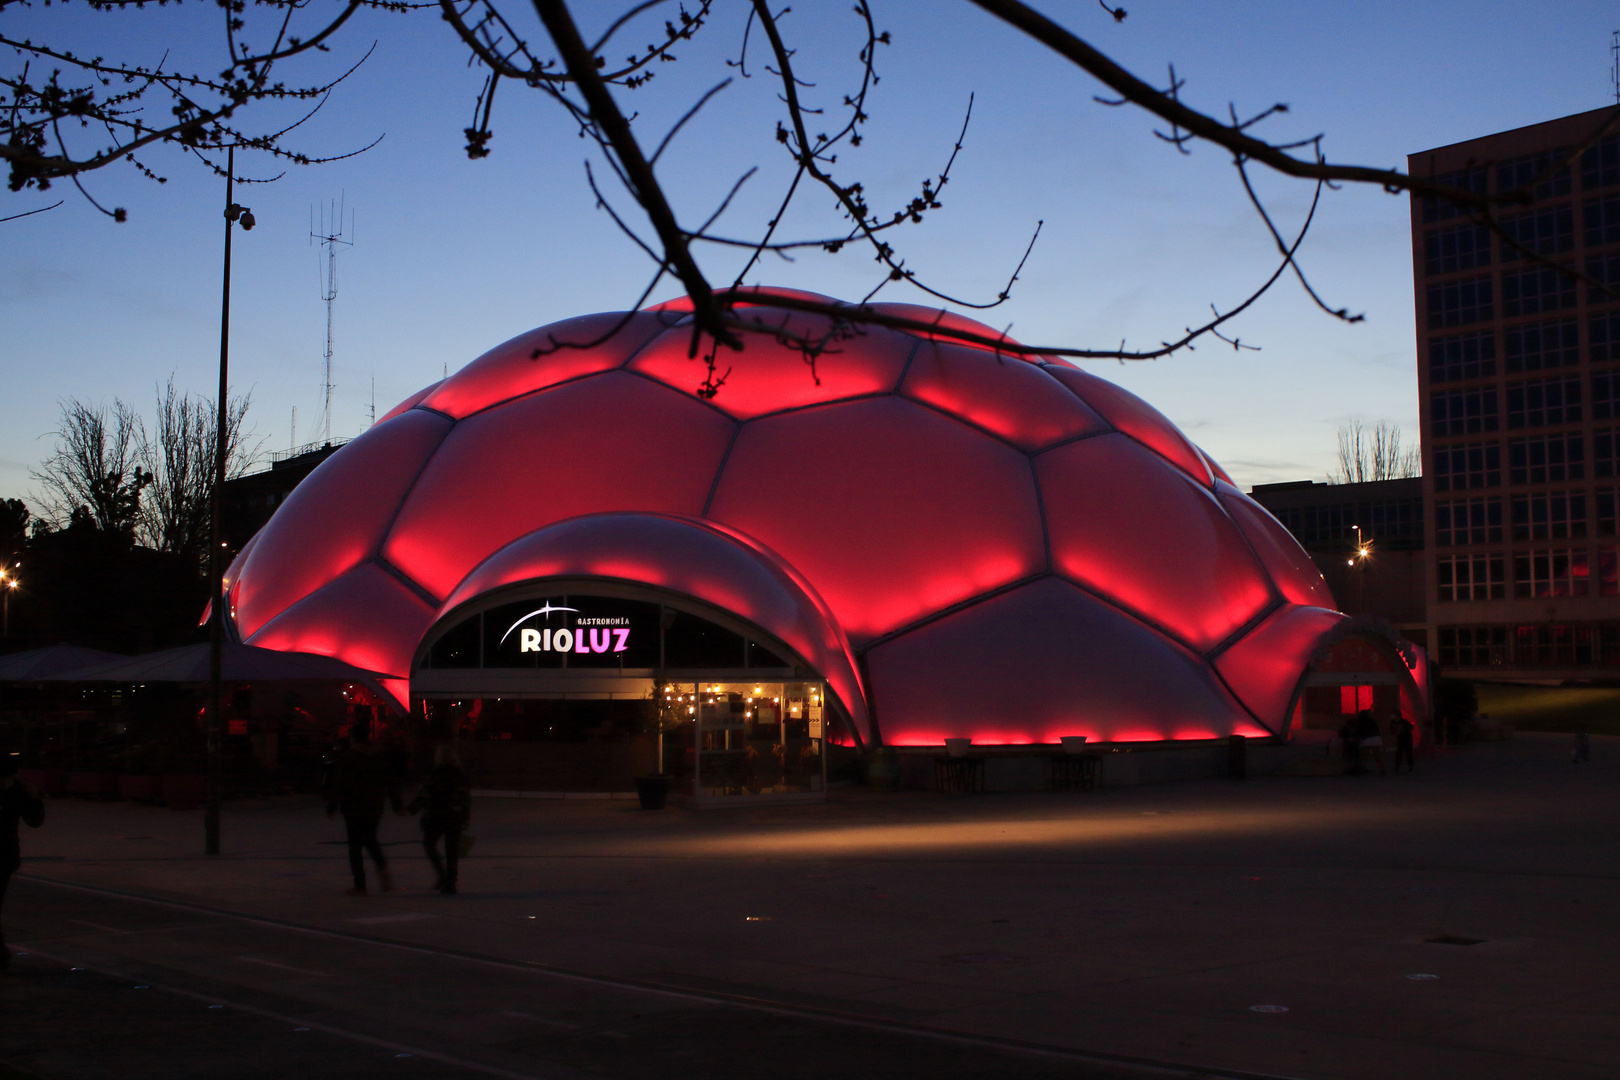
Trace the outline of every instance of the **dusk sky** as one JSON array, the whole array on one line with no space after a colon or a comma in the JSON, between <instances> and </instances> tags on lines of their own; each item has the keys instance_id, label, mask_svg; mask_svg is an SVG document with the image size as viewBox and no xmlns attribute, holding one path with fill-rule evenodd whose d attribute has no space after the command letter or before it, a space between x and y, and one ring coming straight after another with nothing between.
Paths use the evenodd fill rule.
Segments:
<instances>
[{"instance_id":1,"label":"dusk sky","mask_svg":"<svg viewBox=\"0 0 1620 1080\"><path fill-rule=\"evenodd\" d=\"M376 52L286 144L312 155L343 153L386 135L369 153L239 192L259 226L235 240L232 387L252 394L251 422L267 451L287 448L317 435L326 313L320 295L321 252L308 239L312 208L342 198L354 213L353 246L340 257L332 434L352 437L367 426L374 378L377 413L511 336L552 320L634 304L651 264L593 205L583 170L588 150L555 104L514 84L501 87L489 159L469 162L462 148L481 76L436 13L357 16L335 39L332 53L281 70L288 82L316 81ZM1187 157L1153 136L1158 123L1139 110L1094 104L1103 88L1087 75L965 2L874 0L876 22L894 41L880 52L865 145L839 157L839 176L863 179L874 207L901 206L946 159L972 92L973 120L939 211L897 237L909 265L942 291L987 300L1001 288L1039 219L1046 225L1010 302L977 317L1029 343L1147 347L1241 301L1274 267L1274 248L1222 150L1198 144ZM1173 63L1188 104L1218 115L1286 102L1291 110L1257 131L1277 142L1323 133L1331 161L1404 168L1406 154L1602 106L1614 100L1608 43L1620 17L1615 3L1566 2L1128 2L1129 19L1118 25L1092 0L1045 0L1037 6L1145 79L1161 84ZM158 151L148 164L171 179L160 187L121 164L84 177L85 188L105 205L127 207L129 222L115 225L68 185L0 196L0 217L65 200L56 210L0 225L0 497L29 496L63 399L128 400L149 413L156 388L173 374L180 388L212 395L217 378L222 182L179 154ZM1262 351L1237 353L1216 341L1153 363L1082 362L1155 403L1243 485L1321 477L1333 466L1336 427L1352 417L1393 420L1418 436L1408 199L1372 189L1327 192L1300 260L1327 302L1367 315L1354 327L1332 321L1287 279L1228 328ZM674 141L658 170L685 221L701 220L747 167L761 168L722 223L735 236L757 232L781 191L789 157L772 137L779 112L757 36L747 70ZM196 3L95 17L82 4L6 12L6 32L154 64L163 52L213 72L224 54L217 7ZM721 0L712 23L642 90L617 92L647 146L708 87L733 75L747 4ZM858 75L859 24L844 1L800 4L784 19L815 102L833 109ZM857 300L877 279L870 256L855 250L764 261L749 278ZM1312 188L1255 170L1282 228L1298 226ZM829 196L808 191L792 221L806 235L838 231ZM589 38L621 5L575 3ZM660 8L625 36L626 47L654 40L668 15ZM706 250L702 263L717 283L737 271L735 255ZM271 177L283 166L244 154L237 172ZM922 293L891 285L881 299L928 303ZM615 200L644 229L626 195Z\"/></svg>"}]
</instances>

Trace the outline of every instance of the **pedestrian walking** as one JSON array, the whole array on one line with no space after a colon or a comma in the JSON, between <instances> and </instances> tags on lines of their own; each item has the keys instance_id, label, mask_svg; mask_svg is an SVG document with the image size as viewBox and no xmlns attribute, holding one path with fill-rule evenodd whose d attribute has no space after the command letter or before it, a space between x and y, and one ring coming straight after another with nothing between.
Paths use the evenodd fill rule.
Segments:
<instances>
[{"instance_id":1,"label":"pedestrian walking","mask_svg":"<svg viewBox=\"0 0 1620 1080\"><path fill-rule=\"evenodd\" d=\"M1377 762L1380 776L1385 774L1385 765L1382 732L1371 710L1362 710L1358 715L1356 733L1359 739L1359 745L1364 757L1370 752Z\"/></svg>"},{"instance_id":2,"label":"pedestrian walking","mask_svg":"<svg viewBox=\"0 0 1620 1080\"><path fill-rule=\"evenodd\" d=\"M44 804L37 791L17 778L17 755L4 753L0 758L0 908L3 908L4 899L11 877L20 867L20 848L19 823L25 823L34 829L41 826L44 816ZM3 924L0 924L0 972L9 969L12 954L4 939Z\"/></svg>"},{"instance_id":3,"label":"pedestrian walking","mask_svg":"<svg viewBox=\"0 0 1620 1080\"><path fill-rule=\"evenodd\" d=\"M385 804L391 804L396 813L404 813L397 775L390 762L372 743L368 724L357 723L351 732L350 745L337 756L330 769L326 792L328 817L341 812L345 822L350 866L354 885L347 893L354 897L368 894L364 855L370 853L383 892L391 891L395 887L377 836Z\"/></svg>"},{"instance_id":4,"label":"pedestrian walking","mask_svg":"<svg viewBox=\"0 0 1620 1080\"><path fill-rule=\"evenodd\" d=\"M436 874L435 888L444 895L456 895L461 842L470 818L471 781L451 745L445 744L435 749L434 764L420 792L407 808L411 814L421 812L422 839L424 850ZM445 845L442 859L437 847L442 838Z\"/></svg>"},{"instance_id":5,"label":"pedestrian walking","mask_svg":"<svg viewBox=\"0 0 1620 1080\"><path fill-rule=\"evenodd\" d=\"M1358 775L1364 771L1361 761L1359 747L1360 741L1357 732L1357 718L1352 716L1347 718L1338 733L1338 739L1345 764L1345 772L1349 775Z\"/></svg>"},{"instance_id":6,"label":"pedestrian walking","mask_svg":"<svg viewBox=\"0 0 1620 1080\"><path fill-rule=\"evenodd\" d=\"M1402 761L1406 761L1408 773L1414 771L1414 737L1415 727L1414 722L1399 714L1391 724L1396 740L1396 750L1394 771L1399 773Z\"/></svg>"}]
</instances>

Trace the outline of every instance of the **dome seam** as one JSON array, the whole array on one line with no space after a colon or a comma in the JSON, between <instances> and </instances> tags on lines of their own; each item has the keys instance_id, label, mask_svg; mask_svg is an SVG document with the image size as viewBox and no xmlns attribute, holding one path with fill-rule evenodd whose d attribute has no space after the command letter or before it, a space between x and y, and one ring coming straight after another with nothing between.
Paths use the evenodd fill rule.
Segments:
<instances>
[{"instance_id":1,"label":"dome seam","mask_svg":"<svg viewBox=\"0 0 1620 1080\"><path fill-rule=\"evenodd\" d=\"M377 566L426 602L436 611L443 601L429 592L426 588L412 579L402 570L394 565L380 554L378 554L357 565L356 569L369 563Z\"/></svg>"},{"instance_id":2,"label":"dome seam","mask_svg":"<svg viewBox=\"0 0 1620 1080\"><path fill-rule=\"evenodd\" d=\"M565 386L595 378L620 370L619 368L606 368L601 370L582 373L541 387L537 387L490 403L474 410L459 418L453 418L458 422L475 418L493 410L527 398L552 391Z\"/></svg>"},{"instance_id":3,"label":"dome seam","mask_svg":"<svg viewBox=\"0 0 1620 1080\"><path fill-rule=\"evenodd\" d=\"M603 373L617 372L642 379L653 385L669 390L699 405L717 413L732 423L737 423L739 418L732 415L714 403L712 399L705 399L693 392L684 390L653 375L626 367L618 367Z\"/></svg>"},{"instance_id":4,"label":"dome seam","mask_svg":"<svg viewBox=\"0 0 1620 1080\"><path fill-rule=\"evenodd\" d=\"M761 413L747 418L734 417L738 422L746 424L826 407L861 401L897 396L893 390L880 389L828 400L807 403Z\"/></svg>"},{"instance_id":5,"label":"dome seam","mask_svg":"<svg viewBox=\"0 0 1620 1080\"><path fill-rule=\"evenodd\" d=\"M898 377L891 392L896 394L900 393L916 356L927 339L901 331L897 331L913 338L913 344L902 366Z\"/></svg>"},{"instance_id":6,"label":"dome seam","mask_svg":"<svg viewBox=\"0 0 1620 1080\"><path fill-rule=\"evenodd\" d=\"M373 559L381 559L383 551L403 509L417 485L442 448L444 443L460 422L454 418L446 416L447 426L427 453L396 501L384 527L379 533L377 541L370 550L367 557Z\"/></svg>"},{"instance_id":7,"label":"dome seam","mask_svg":"<svg viewBox=\"0 0 1620 1080\"><path fill-rule=\"evenodd\" d=\"M698 517L708 520L710 508L715 497L725 469L731 455L740 438L743 426L743 422L733 420L733 431L714 473L709 490Z\"/></svg>"},{"instance_id":8,"label":"dome seam","mask_svg":"<svg viewBox=\"0 0 1620 1080\"><path fill-rule=\"evenodd\" d=\"M1206 658L1213 664L1223 654L1254 630L1273 614L1289 605L1284 598L1277 596L1253 618L1234 631L1205 654Z\"/></svg>"}]
</instances>

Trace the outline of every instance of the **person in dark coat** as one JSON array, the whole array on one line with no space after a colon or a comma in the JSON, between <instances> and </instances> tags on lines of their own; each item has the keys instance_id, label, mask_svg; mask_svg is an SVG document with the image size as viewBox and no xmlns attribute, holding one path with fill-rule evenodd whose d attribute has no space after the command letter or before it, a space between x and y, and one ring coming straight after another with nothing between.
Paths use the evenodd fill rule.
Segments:
<instances>
[{"instance_id":1,"label":"person in dark coat","mask_svg":"<svg viewBox=\"0 0 1620 1080\"><path fill-rule=\"evenodd\" d=\"M436 873L436 889L444 895L456 894L461 840L470 818L471 781L451 746L447 744L436 748L433 767L419 793L408 808L411 813L422 812L421 825L424 850ZM445 849L442 860L437 846L442 837Z\"/></svg>"},{"instance_id":2,"label":"person in dark coat","mask_svg":"<svg viewBox=\"0 0 1620 1080\"><path fill-rule=\"evenodd\" d=\"M19 824L24 822L35 829L43 823L44 803L35 789L17 779L17 757L13 754L0 754L0 907L2 907L11 876L20 868L20 849ZM0 972L9 969L12 954L4 940L3 925L0 925Z\"/></svg>"},{"instance_id":3,"label":"person in dark coat","mask_svg":"<svg viewBox=\"0 0 1620 1080\"><path fill-rule=\"evenodd\" d=\"M1391 724L1396 740L1396 751L1394 767L1395 773L1400 771L1402 760L1406 762L1408 772L1414 771L1414 738L1415 724L1404 716L1397 716Z\"/></svg>"},{"instance_id":4,"label":"person in dark coat","mask_svg":"<svg viewBox=\"0 0 1620 1080\"><path fill-rule=\"evenodd\" d=\"M348 895L359 896L368 894L363 854L369 852L376 868L382 891L391 891L394 886L377 835L385 803L391 804L396 814L404 812L397 776L391 762L372 744L368 725L358 722L352 731L350 746L336 757L329 771L326 795L329 818L341 810L345 821L350 865L354 883Z\"/></svg>"}]
</instances>

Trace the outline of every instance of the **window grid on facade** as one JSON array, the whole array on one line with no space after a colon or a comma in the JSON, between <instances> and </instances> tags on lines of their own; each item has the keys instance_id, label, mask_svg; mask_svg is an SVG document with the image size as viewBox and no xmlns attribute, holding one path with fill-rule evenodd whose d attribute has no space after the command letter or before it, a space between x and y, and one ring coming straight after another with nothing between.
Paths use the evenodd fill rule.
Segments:
<instances>
[{"instance_id":1,"label":"window grid on facade","mask_svg":"<svg viewBox=\"0 0 1620 1080\"><path fill-rule=\"evenodd\" d=\"M1491 264L1491 232L1485 226L1468 223L1429 231L1424 234L1425 268L1427 274L1434 275L1486 267Z\"/></svg>"},{"instance_id":2,"label":"window grid on facade","mask_svg":"<svg viewBox=\"0 0 1620 1080\"><path fill-rule=\"evenodd\" d=\"M1592 373L1590 402L1592 419L1597 420L1620 418L1620 371L1611 371Z\"/></svg>"},{"instance_id":3,"label":"window grid on facade","mask_svg":"<svg viewBox=\"0 0 1620 1080\"><path fill-rule=\"evenodd\" d=\"M1500 447L1496 442L1449 445L1438 447L1434 452L1435 491L1439 492L1501 486Z\"/></svg>"},{"instance_id":4,"label":"window grid on facade","mask_svg":"<svg viewBox=\"0 0 1620 1080\"><path fill-rule=\"evenodd\" d=\"M1532 184L1531 195L1537 200L1567 195L1571 190L1571 171L1567 162L1553 170L1566 151L1546 150L1522 156L1499 164L1496 170L1496 192L1501 193Z\"/></svg>"},{"instance_id":5,"label":"window grid on facade","mask_svg":"<svg viewBox=\"0 0 1620 1080\"><path fill-rule=\"evenodd\" d=\"M1487 171L1482 168L1470 168L1433 177L1434 182L1441 185L1458 188L1476 194L1485 194L1487 182ZM1433 196L1424 196L1421 203L1422 221L1429 224L1468 215L1471 211L1444 198Z\"/></svg>"},{"instance_id":6,"label":"window grid on facade","mask_svg":"<svg viewBox=\"0 0 1620 1080\"><path fill-rule=\"evenodd\" d=\"M1432 338L1429 342L1430 382L1448 382L1494 376L1496 372L1496 344L1494 332L1483 332Z\"/></svg>"},{"instance_id":7,"label":"window grid on facade","mask_svg":"<svg viewBox=\"0 0 1620 1080\"><path fill-rule=\"evenodd\" d=\"M1583 549L1545 549L1518 552L1514 553L1514 597L1524 599L1580 597L1589 595L1590 587L1588 553Z\"/></svg>"},{"instance_id":8,"label":"window grid on facade","mask_svg":"<svg viewBox=\"0 0 1620 1080\"><path fill-rule=\"evenodd\" d=\"M1583 206L1584 242L1588 248L1620 243L1620 195L1609 195L1603 197L1586 200Z\"/></svg>"},{"instance_id":9,"label":"window grid on facade","mask_svg":"<svg viewBox=\"0 0 1620 1080\"><path fill-rule=\"evenodd\" d=\"M1275 515L1301 545L1317 547L1355 539L1355 526L1360 526L1363 536L1386 548L1401 548L1421 545L1421 502L1416 500L1382 500L1282 508Z\"/></svg>"},{"instance_id":10,"label":"window grid on facade","mask_svg":"<svg viewBox=\"0 0 1620 1080\"><path fill-rule=\"evenodd\" d=\"M1508 631L1507 626L1443 626L1438 628L1439 659L1442 665L1472 667L1501 666L1507 664L1510 658Z\"/></svg>"},{"instance_id":11,"label":"window grid on facade","mask_svg":"<svg viewBox=\"0 0 1620 1080\"><path fill-rule=\"evenodd\" d=\"M1615 451L1620 440L1616 438L1617 432L1613 429L1604 429L1593 432L1594 462L1594 475L1600 478L1616 476L1616 464Z\"/></svg>"},{"instance_id":12,"label":"window grid on facade","mask_svg":"<svg viewBox=\"0 0 1620 1080\"><path fill-rule=\"evenodd\" d=\"M1426 306L1429 329L1437 329L1467 325L1494 318L1493 285L1490 276L1485 276L1429 285L1426 291Z\"/></svg>"},{"instance_id":13,"label":"window grid on facade","mask_svg":"<svg viewBox=\"0 0 1620 1080\"><path fill-rule=\"evenodd\" d=\"M1438 437L1477 434L1496 431L1499 426L1497 392L1494 387L1477 387L1466 389L1431 392L1430 408L1431 436Z\"/></svg>"},{"instance_id":14,"label":"window grid on facade","mask_svg":"<svg viewBox=\"0 0 1620 1080\"><path fill-rule=\"evenodd\" d=\"M1592 315L1588 320L1588 359L1594 364L1615 361L1620 361L1620 313Z\"/></svg>"},{"instance_id":15,"label":"window grid on facade","mask_svg":"<svg viewBox=\"0 0 1620 1080\"><path fill-rule=\"evenodd\" d=\"M1578 324L1575 319L1567 318L1510 327L1504 331L1504 366L1508 373L1527 372L1579 364Z\"/></svg>"},{"instance_id":16,"label":"window grid on facade","mask_svg":"<svg viewBox=\"0 0 1620 1080\"><path fill-rule=\"evenodd\" d=\"M1586 537L1587 521L1586 494L1580 491L1553 491L1516 494L1512 497L1512 534L1515 541L1582 538Z\"/></svg>"},{"instance_id":17,"label":"window grid on facade","mask_svg":"<svg viewBox=\"0 0 1620 1080\"><path fill-rule=\"evenodd\" d=\"M1613 596L1620 595L1620 577L1617 577L1617 569L1620 569L1620 548L1610 545L1597 548L1598 580L1598 596Z\"/></svg>"},{"instance_id":18,"label":"window grid on facade","mask_svg":"<svg viewBox=\"0 0 1620 1080\"><path fill-rule=\"evenodd\" d=\"M1456 500L1436 500L1435 507L1436 546L1455 546L1501 543L1503 538L1503 513L1502 500L1498 497L1476 497Z\"/></svg>"},{"instance_id":19,"label":"window grid on facade","mask_svg":"<svg viewBox=\"0 0 1620 1080\"><path fill-rule=\"evenodd\" d=\"M1438 599L1443 602L1462 602L1505 598L1504 557L1501 553L1471 555L1445 555L1438 558L1437 565Z\"/></svg>"},{"instance_id":20,"label":"window grid on facade","mask_svg":"<svg viewBox=\"0 0 1620 1080\"><path fill-rule=\"evenodd\" d=\"M1617 525L1620 521L1617 517L1617 506L1620 502L1617 498L1620 493L1615 487L1599 487L1595 493L1595 532L1600 537L1617 535Z\"/></svg>"},{"instance_id":21,"label":"window grid on facade","mask_svg":"<svg viewBox=\"0 0 1620 1080\"><path fill-rule=\"evenodd\" d=\"M1567 205L1539 209L1505 218L1501 222L1503 230L1517 245L1504 240L1501 245L1501 261L1505 263L1525 259L1525 250L1544 256L1565 253L1573 249L1575 233L1573 208Z\"/></svg>"},{"instance_id":22,"label":"window grid on facade","mask_svg":"<svg viewBox=\"0 0 1620 1080\"><path fill-rule=\"evenodd\" d=\"M1580 158L1583 190L1591 190L1620 184L1620 137L1610 136L1603 139L1583 153Z\"/></svg>"},{"instance_id":23,"label":"window grid on facade","mask_svg":"<svg viewBox=\"0 0 1620 1080\"><path fill-rule=\"evenodd\" d=\"M1509 462L1510 484L1536 484L1584 479L1584 446L1581 434L1572 433L1557 435L1533 436L1509 440Z\"/></svg>"},{"instance_id":24,"label":"window grid on facade","mask_svg":"<svg viewBox=\"0 0 1620 1080\"><path fill-rule=\"evenodd\" d=\"M1511 428L1534 427L1579 422L1581 418L1582 390L1579 375L1511 383L1507 387L1507 426Z\"/></svg>"},{"instance_id":25,"label":"window grid on facade","mask_svg":"<svg viewBox=\"0 0 1620 1080\"><path fill-rule=\"evenodd\" d=\"M1514 271L1504 271L1501 276L1502 313L1505 318L1532 315L1575 307L1577 300L1576 279L1557 267L1536 266Z\"/></svg>"},{"instance_id":26,"label":"window grid on facade","mask_svg":"<svg viewBox=\"0 0 1620 1080\"><path fill-rule=\"evenodd\" d=\"M1620 661L1620 624L1607 623L1585 624L1466 626L1442 626L1437 628L1438 655L1441 665L1461 667L1547 667L1583 664L1614 664Z\"/></svg>"},{"instance_id":27,"label":"window grid on facade","mask_svg":"<svg viewBox=\"0 0 1620 1080\"><path fill-rule=\"evenodd\" d=\"M1612 252L1586 259L1587 276L1594 282L1588 284L1586 294L1587 303L1594 305L1620 303L1620 252Z\"/></svg>"},{"instance_id":28,"label":"window grid on facade","mask_svg":"<svg viewBox=\"0 0 1620 1080\"><path fill-rule=\"evenodd\" d=\"M1548 624L1515 627L1513 650L1515 664L1522 666L1549 666L1593 663L1595 659L1594 646L1594 627L1587 625Z\"/></svg>"}]
</instances>

